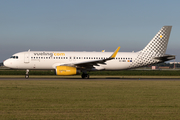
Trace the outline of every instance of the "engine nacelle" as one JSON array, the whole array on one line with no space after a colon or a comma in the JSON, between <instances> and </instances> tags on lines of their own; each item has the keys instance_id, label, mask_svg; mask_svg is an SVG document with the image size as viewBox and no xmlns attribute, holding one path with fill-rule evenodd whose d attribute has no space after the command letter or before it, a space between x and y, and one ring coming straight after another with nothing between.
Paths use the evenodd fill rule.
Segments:
<instances>
[{"instance_id":1,"label":"engine nacelle","mask_svg":"<svg viewBox=\"0 0 180 120\"><path fill-rule=\"evenodd\" d=\"M77 68L68 66L57 66L56 69L56 75L76 75L78 72Z\"/></svg>"}]
</instances>

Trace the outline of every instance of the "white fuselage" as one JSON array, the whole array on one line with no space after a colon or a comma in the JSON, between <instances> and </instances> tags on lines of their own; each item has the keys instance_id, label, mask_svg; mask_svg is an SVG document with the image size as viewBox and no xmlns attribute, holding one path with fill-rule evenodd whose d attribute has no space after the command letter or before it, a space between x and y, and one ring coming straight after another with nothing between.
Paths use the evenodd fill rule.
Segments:
<instances>
[{"instance_id":1,"label":"white fuselage","mask_svg":"<svg viewBox=\"0 0 180 120\"><path fill-rule=\"evenodd\" d=\"M12 58L7 59L4 63L5 66L15 69L56 69L56 66L59 66L67 64L69 65L79 63L91 61L95 61L105 59L110 57L112 53L113 52L74 52L56 51L31 51L27 52L22 52L14 54ZM115 59L110 60L105 62L105 64L101 64L95 65L93 69L90 70L117 70L128 69L132 68L130 66L133 62L136 57L137 57L138 53L139 52L118 52L115 58Z\"/></svg>"},{"instance_id":2,"label":"white fuselage","mask_svg":"<svg viewBox=\"0 0 180 120\"><path fill-rule=\"evenodd\" d=\"M117 49L113 52L115 53L109 52L76 52L54 51L30 51L17 53L15 54L10 58L4 61L4 65L7 67L15 69L26 69L26 76L24 77L28 78L30 74L28 74L30 69L47 69L54 70L56 71L56 75L74 75L80 72L82 72L82 78L89 78L89 76L86 71L101 70L119 70L136 68L163 62L170 60L175 59L175 56L165 54L172 26L163 26L160 30L146 46L145 48L138 52L118 52L120 48L119 46Z\"/></svg>"}]
</instances>

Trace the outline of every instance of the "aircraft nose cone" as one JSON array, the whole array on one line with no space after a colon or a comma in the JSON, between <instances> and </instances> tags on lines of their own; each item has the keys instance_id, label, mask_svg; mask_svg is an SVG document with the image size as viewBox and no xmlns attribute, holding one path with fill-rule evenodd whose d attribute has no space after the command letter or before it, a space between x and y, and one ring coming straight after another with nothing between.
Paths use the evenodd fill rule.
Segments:
<instances>
[{"instance_id":1,"label":"aircraft nose cone","mask_svg":"<svg viewBox=\"0 0 180 120\"><path fill-rule=\"evenodd\" d=\"M3 65L6 66L5 63L6 65L6 61L7 60L3 61Z\"/></svg>"},{"instance_id":2,"label":"aircraft nose cone","mask_svg":"<svg viewBox=\"0 0 180 120\"><path fill-rule=\"evenodd\" d=\"M8 60L5 60L3 63L4 66L8 67Z\"/></svg>"}]
</instances>

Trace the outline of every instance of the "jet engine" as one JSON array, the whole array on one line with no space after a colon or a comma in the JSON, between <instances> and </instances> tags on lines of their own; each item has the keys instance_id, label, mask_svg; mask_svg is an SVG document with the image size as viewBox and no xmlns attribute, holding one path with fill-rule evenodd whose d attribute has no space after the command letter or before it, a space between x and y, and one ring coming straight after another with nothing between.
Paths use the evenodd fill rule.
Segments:
<instances>
[{"instance_id":1,"label":"jet engine","mask_svg":"<svg viewBox=\"0 0 180 120\"><path fill-rule=\"evenodd\" d=\"M57 66L56 69L56 75L76 75L76 74L80 72L76 69L78 68L67 66Z\"/></svg>"}]
</instances>

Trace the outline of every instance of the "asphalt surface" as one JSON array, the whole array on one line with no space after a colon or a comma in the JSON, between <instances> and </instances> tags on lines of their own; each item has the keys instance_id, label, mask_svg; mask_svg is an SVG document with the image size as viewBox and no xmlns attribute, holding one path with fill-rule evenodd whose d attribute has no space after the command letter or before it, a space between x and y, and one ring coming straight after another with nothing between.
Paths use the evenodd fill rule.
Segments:
<instances>
[{"instance_id":1,"label":"asphalt surface","mask_svg":"<svg viewBox=\"0 0 180 120\"><path fill-rule=\"evenodd\" d=\"M163 81L161 80L174 81L172 80L180 81L180 78L92 78L88 79L74 78L31 78L27 79L23 78L0 78L0 80L53 80L68 81L72 81L74 80L83 81L81 80L86 81L94 80L92 81L99 80L97 81L102 80L102 81L107 80L105 81L109 80L107 81L120 80L118 81L127 80L125 81L132 80L139 80L143 81L147 80L151 80L155 81L159 80Z\"/></svg>"}]
</instances>

